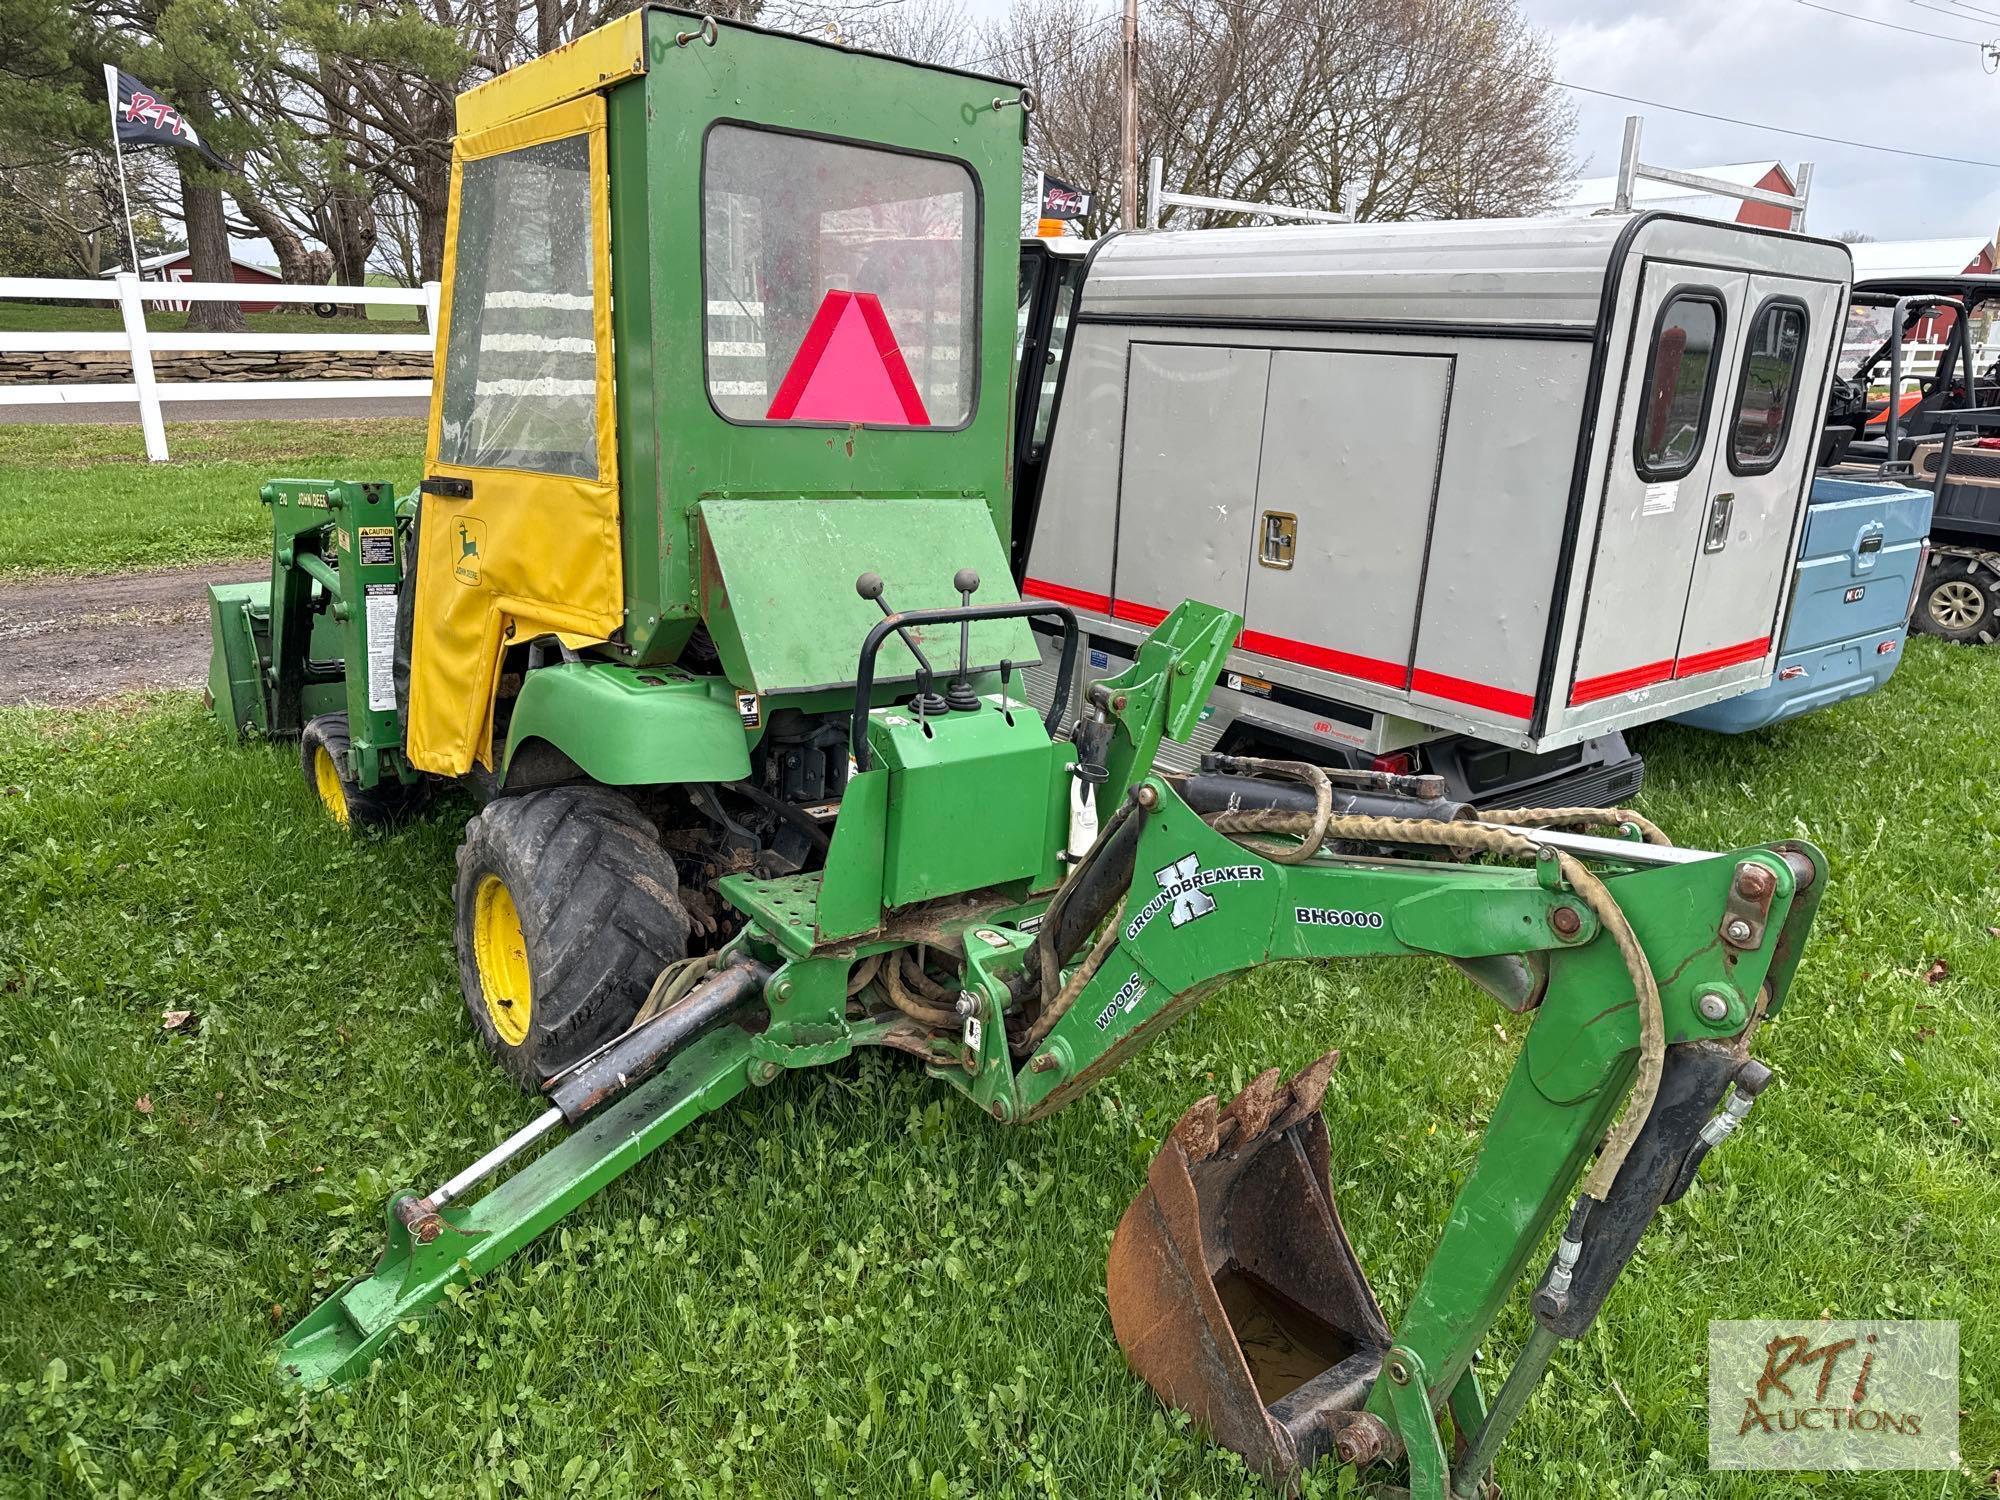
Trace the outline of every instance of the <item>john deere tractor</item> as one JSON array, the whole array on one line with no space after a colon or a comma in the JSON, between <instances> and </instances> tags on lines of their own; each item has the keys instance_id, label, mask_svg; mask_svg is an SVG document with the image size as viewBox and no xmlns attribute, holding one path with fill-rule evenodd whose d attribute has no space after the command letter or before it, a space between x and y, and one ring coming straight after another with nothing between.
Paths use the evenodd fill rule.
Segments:
<instances>
[{"instance_id":1,"label":"john deere tractor","mask_svg":"<svg viewBox=\"0 0 2000 1500\"><path fill-rule=\"evenodd\" d=\"M284 479L265 486L275 538L269 583L214 589L213 702L231 733L298 737L309 791L349 829L396 820L454 781L478 801L457 857L456 943L471 1026L542 1109L492 1151L430 1188L391 1196L383 1260L284 1336L280 1368L306 1383L353 1377L450 1284L493 1267L703 1114L750 1088L878 1046L903 1054L1000 1126L1036 1120L1067 1103L1222 982L1263 963L1392 954L1443 958L1527 1024L1525 1044L1422 1281L1393 1319L1377 1302L1338 1221L1321 1107L1334 1059L1189 1109L1115 1235L1108 1274L1112 1324L1139 1374L1280 1484L1319 1459L1397 1467L1420 1500L1482 1494L1493 1452L1559 1343L1585 1332L1660 1205L1680 1195L1768 1078L1749 1043L1785 998L1826 873L1816 851L1792 841L1715 854L1679 849L1626 809L1476 813L1425 780L1214 757L1188 777L1154 772L1160 741L1192 733L1242 622L1194 600L1164 618L1126 671L1041 714L1022 703L1012 664L1032 660L1031 616L1062 637L1066 686L1083 643L1067 607L1019 601L1010 584L1010 368L1026 91L1007 83L648 6L460 98L438 359L423 482L410 497L367 479ZM1534 1331L1489 1408L1471 1362L1550 1228L1560 1246L1533 1289Z\"/></svg>"}]
</instances>

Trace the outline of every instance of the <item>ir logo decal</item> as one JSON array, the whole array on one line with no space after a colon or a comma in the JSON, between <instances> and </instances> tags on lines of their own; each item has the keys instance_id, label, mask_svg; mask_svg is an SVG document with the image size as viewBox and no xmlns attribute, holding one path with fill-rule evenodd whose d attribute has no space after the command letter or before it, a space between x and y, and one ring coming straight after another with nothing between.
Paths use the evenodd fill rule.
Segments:
<instances>
[{"instance_id":1,"label":"ir logo decal","mask_svg":"<svg viewBox=\"0 0 2000 1500\"><path fill-rule=\"evenodd\" d=\"M1171 909L1171 926L1179 928L1216 910L1216 903L1207 888L1222 884L1264 880L1266 871L1262 865L1248 864L1202 869L1197 854L1191 853L1155 871L1154 877L1160 888L1128 925L1124 935L1127 942L1136 939L1160 912Z\"/></svg>"}]
</instances>

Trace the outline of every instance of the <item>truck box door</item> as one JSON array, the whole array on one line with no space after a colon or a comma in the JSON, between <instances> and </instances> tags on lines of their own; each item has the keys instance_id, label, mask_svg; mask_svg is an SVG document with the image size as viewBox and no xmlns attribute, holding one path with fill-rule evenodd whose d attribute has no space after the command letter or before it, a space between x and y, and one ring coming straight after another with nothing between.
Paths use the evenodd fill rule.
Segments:
<instances>
[{"instance_id":1,"label":"truck box door","mask_svg":"<svg viewBox=\"0 0 2000 1500\"><path fill-rule=\"evenodd\" d=\"M1676 676L1718 685L1730 676L1757 679L1769 654L1783 593L1789 583L1817 431L1817 401L1831 344L1844 311L1838 286L1762 275L1752 278L1732 343L1736 355L1727 383L1719 388L1713 439L1717 446L1679 645Z\"/></svg>"},{"instance_id":2,"label":"truck box door","mask_svg":"<svg viewBox=\"0 0 2000 1500\"><path fill-rule=\"evenodd\" d=\"M1452 363L1448 356L1286 349L1272 353L1255 515L1248 526L1251 560L1244 647L1296 666L1403 690L1409 686L1418 602L1441 458Z\"/></svg>"},{"instance_id":3,"label":"truck box door","mask_svg":"<svg viewBox=\"0 0 2000 1500\"><path fill-rule=\"evenodd\" d=\"M1112 593L1114 617L1151 627L1186 598L1238 612L1244 609L1249 563L1249 533L1258 487L1258 464L1271 351L1210 345L1134 343L1130 350Z\"/></svg>"},{"instance_id":4,"label":"truck box door","mask_svg":"<svg viewBox=\"0 0 2000 1500\"><path fill-rule=\"evenodd\" d=\"M1568 703L1574 709L1673 679L1679 652L1682 621L1715 471L1722 468L1732 346L1745 298L1747 274L1651 260L1643 271L1630 360L1618 413Z\"/></svg>"}]
</instances>

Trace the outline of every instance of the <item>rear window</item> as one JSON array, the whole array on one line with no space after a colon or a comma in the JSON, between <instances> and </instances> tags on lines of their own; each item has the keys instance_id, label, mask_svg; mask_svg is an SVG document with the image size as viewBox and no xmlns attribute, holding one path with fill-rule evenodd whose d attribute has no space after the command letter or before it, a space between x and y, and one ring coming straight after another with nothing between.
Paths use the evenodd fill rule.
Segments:
<instances>
[{"instance_id":1,"label":"rear window","mask_svg":"<svg viewBox=\"0 0 2000 1500\"><path fill-rule=\"evenodd\" d=\"M729 421L952 428L969 422L975 397L979 207L974 178L961 163L879 148L733 125L717 125L706 140L703 177L704 333L708 388L714 408Z\"/></svg>"},{"instance_id":2,"label":"rear window","mask_svg":"<svg viewBox=\"0 0 2000 1500\"><path fill-rule=\"evenodd\" d=\"M1771 299L1761 306L1750 325L1731 433L1731 468L1738 475L1764 473L1775 467L1782 455L1797 399L1808 316L1803 304L1789 299Z\"/></svg>"},{"instance_id":3,"label":"rear window","mask_svg":"<svg viewBox=\"0 0 2000 1500\"><path fill-rule=\"evenodd\" d=\"M1662 310L1656 328L1647 375L1647 400L1637 442L1636 463L1641 476L1649 481L1677 480L1690 472L1702 447L1715 372L1716 354L1722 322L1722 305L1719 293L1704 289L1674 293Z\"/></svg>"}]
</instances>

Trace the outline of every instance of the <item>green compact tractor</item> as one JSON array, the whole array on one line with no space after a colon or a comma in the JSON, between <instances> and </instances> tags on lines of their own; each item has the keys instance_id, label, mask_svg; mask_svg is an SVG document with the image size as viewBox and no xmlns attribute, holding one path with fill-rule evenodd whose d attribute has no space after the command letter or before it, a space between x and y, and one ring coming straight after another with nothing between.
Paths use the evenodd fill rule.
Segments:
<instances>
[{"instance_id":1,"label":"green compact tractor","mask_svg":"<svg viewBox=\"0 0 2000 1500\"><path fill-rule=\"evenodd\" d=\"M1009 577L1013 274L1028 96L1007 83L647 7L461 98L436 390L420 493L340 479L274 481L270 583L214 590L213 701L231 733L298 737L309 790L348 827L392 821L455 780L478 801L458 856L456 940L470 1024L542 1109L492 1151L429 1189L392 1195L383 1259L282 1338L280 1368L305 1383L350 1379L452 1284L494 1267L704 1113L793 1070L838 1064L862 1046L894 1049L999 1125L1033 1122L1066 1104L1218 985L1263 963L1409 954L1446 959L1527 1025L1525 1043L1419 1286L1393 1316L1379 1305L1339 1222L1320 1105L1335 1059L1193 1107L1172 1133L1112 1241L1107 1292L1115 1332L1140 1376L1280 1485L1329 1456L1430 1500L1486 1493L1491 1457L1560 1342L1585 1332L1661 1204L1677 1198L1769 1078L1749 1044L1786 995L1826 873L1818 853L1794 841L1713 854L1680 849L1622 809L1478 814L1421 780L1219 757L1178 778L1154 770L1160 741L1190 735L1242 626L1236 616L1191 600L1168 615L1125 671L1041 716L1021 701L1011 664L1032 659L1030 617L1062 636L1068 685L1080 636L1066 607L1018 600ZM1558 1249L1531 1289L1534 1331L1489 1405L1472 1360L1558 1223Z\"/></svg>"}]
</instances>

